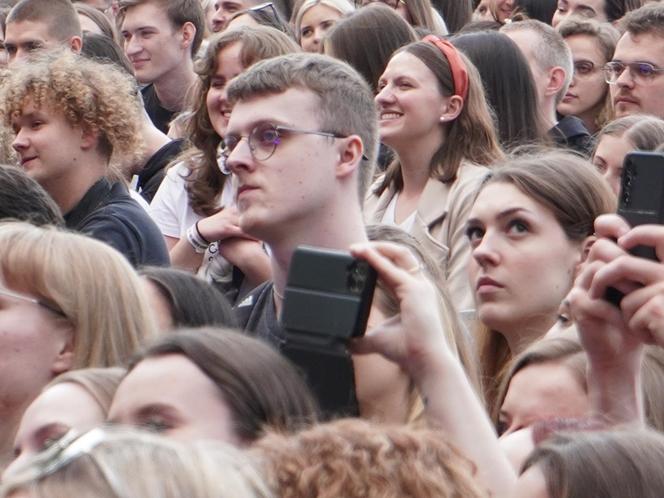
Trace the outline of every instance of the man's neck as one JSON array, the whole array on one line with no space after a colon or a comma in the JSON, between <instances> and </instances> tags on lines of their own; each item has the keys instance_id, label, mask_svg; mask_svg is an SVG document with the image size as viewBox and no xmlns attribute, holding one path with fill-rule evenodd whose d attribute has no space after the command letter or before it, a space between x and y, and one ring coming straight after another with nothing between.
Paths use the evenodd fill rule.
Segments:
<instances>
[{"instance_id":1,"label":"man's neck","mask_svg":"<svg viewBox=\"0 0 664 498\"><path fill-rule=\"evenodd\" d=\"M291 230L290 226L286 236L278 240L267 242L270 248L272 272L274 285L278 295L283 295L286 284L290 262L295 249L300 245L308 245L331 249L348 250L353 243L367 242L366 230L359 207L350 213L346 210L346 215L333 216L332 220L326 218L325 223L316 223L309 219L305 230ZM277 311L280 311L280 300L276 299Z\"/></svg>"},{"instance_id":2,"label":"man's neck","mask_svg":"<svg viewBox=\"0 0 664 498\"><path fill-rule=\"evenodd\" d=\"M162 107L172 111L180 112L184 109L186 102L186 98L195 81L196 76L193 70L193 61L188 57L183 63L158 80L153 82L154 88L157 96Z\"/></svg>"},{"instance_id":3,"label":"man's neck","mask_svg":"<svg viewBox=\"0 0 664 498\"><path fill-rule=\"evenodd\" d=\"M550 99L542 102L541 107L540 106L543 125L544 125L546 130L551 130L558 122L556 114L556 106L554 100Z\"/></svg>"},{"instance_id":4,"label":"man's neck","mask_svg":"<svg viewBox=\"0 0 664 498\"><path fill-rule=\"evenodd\" d=\"M69 175L65 177L61 177L51 182L43 182L42 186L54 200L64 215L70 212L82 199L91 187L104 176L107 168L107 162L99 156L95 154L94 158L90 157L85 170L79 169L76 174Z\"/></svg>"}]
</instances>

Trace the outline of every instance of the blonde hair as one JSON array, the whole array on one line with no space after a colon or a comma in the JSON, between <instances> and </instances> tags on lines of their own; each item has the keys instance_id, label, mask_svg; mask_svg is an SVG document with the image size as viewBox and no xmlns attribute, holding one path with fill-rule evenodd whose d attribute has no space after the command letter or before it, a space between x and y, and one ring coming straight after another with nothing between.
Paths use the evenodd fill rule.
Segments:
<instances>
[{"instance_id":1,"label":"blonde hair","mask_svg":"<svg viewBox=\"0 0 664 498\"><path fill-rule=\"evenodd\" d=\"M105 415L108 414L113 397L118 386L126 374L126 369L118 367L110 367L108 368L87 368L69 371L57 376L43 388L42 392L56 385L67 383L74 384L84 389L96 402L102 410Z\"/></svg>"},{"instance_id":2,"label":"blonde hair","mask_svg":"<svg viewBox=\"0 0 664 498\"><path fill-rule=\"evenodd\" d=\"M355 10L354 5L347 0L305 0L299 7L295 16L294 23L294 29L296 38L299 44L301 40L301 34L300 29L303 17L306 12L315 6L322 5L333 9L339 12L343 16L349 14Z\"/></svg>"},{"instance_id":3,"label":"blonde hair","mask_svg":"<svg viewBox=\"0 0 664 498\"><path fill-rule=\"evenodd\" d=\"M126 363L142 343L156 335L157 329L147 297L143 293L139 277L124 257L110 246L82 235L62 231L53 227L43 228L20 222L0 223L0 275L11 288L29 293L60 309L74 329L74 353L73 368L117 366Z\"/></svg>"},{"instance_id":4,"label":"blonde hair","mask_svg":"<svg viewBox=\"0 0 664 498\"><path fill-rule=\"evenodd\" d=\"M191 497L200 498L271 498L271 494L251 461L241 450L217 443L186 443L124 428L94 429L76 439L66 435L67 443L58 442L6 476L0 494L3 498L23 489L35 497L66 498L74 496L94 496L98 498L150 497L171 498ZM76 445L81 449L77 454Z\"/></svg>"},{"instance_id":5,"label":"blonde hair","mask_svg":"<svg viewBox=\"0 0 664 498\"><path fill-rule=\"evenodd\" d=\"M316 426L292 436L269 434L253 446L253 450L262 461L264 473L275 494L283 498L399 498L403 497L470 498L486 496L474 479L475 469L473 464L447 442L441 433L428 429L414 429L403 426L384 426L359 419L344 419Z\"/></svg>"}]
</instances>

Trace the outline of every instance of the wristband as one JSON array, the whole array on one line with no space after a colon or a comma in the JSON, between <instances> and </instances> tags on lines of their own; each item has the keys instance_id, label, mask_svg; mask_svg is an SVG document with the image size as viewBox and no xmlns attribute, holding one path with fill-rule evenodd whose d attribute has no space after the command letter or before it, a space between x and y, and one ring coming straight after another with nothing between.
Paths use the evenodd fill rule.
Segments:
<instances>
[{"instance_id":1,"label":"wristband","mask_svg":"<svg viewBox=\"0 0 664 498\"><path fill-rule=\"evenodd\" d=\"M197 227L197 224L194 224L187 230L186 235L187 240L192 247L194 248L195 252L201 254L205 253L207 249L210 244L200 233Z\"/></svg>"}]
</instances>

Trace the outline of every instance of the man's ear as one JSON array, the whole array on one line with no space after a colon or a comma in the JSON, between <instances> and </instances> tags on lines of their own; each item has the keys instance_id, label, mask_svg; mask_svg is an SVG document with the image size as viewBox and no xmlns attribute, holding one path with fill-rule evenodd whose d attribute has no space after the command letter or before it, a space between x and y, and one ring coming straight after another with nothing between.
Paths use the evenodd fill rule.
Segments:
<instances>
[{"instance_id":1,"label":"man's ear","mask_svg":"<svg viewBox=\"0 0 664 498\"><path fill-rule=\"evenodd\" d=\"M561 67L556 66L552 68L548 71L548 76L547 85L545 91L545 96L554 96L558 94L564 87L566 78L566 74L565 70Z\"/></svg>"},{"instance_id":2,"label":"man's ear","mask_svg":"<svg viewBox=\"0 0 664 498\"><path fill-rule=\"evenodd\" d=\"M196 28L192 22L185 22L181 29L181 46L183 49L187 49L191 46L193 42L197 32Z\"/></svg>"},{"instance_id":3,"label":"man's ear","mask_svg":"<svg viewBox=\"0 0 664 498\"><path fill-rule=\"evenodd\" d=\"M69 41L69 44L71 51L77 54L80 54L82 49L82 38L78 36L73 36Z\"/></svg>"},{"instance_id":4,"label":"man's ear","mask_svg":"<svg viewBox=\"0 0 664 498\"><path fill-rule=\"evenodd\" d=\"M336 168L336 177L342 177L347 176L357 169L364 155L364 148L362 140L358 135L351 135L348 137L339 141L343 140L343 147L339 155L339 161Z\"/></svg>"},{"instance_id":5,"label":"man's ear","mask_svg":"<svg viewBox=\"0 0 664 498\"><path fill-rule=\"evenodd\" d=\"M51 366L51 370L54 377L64 372L71 370L74 366L74 355L75 351L74 340L74 331L70 324L59 332L63 334L63 340L61 343L60 348Z\"/></svg>"},{"instance_id":6,"label":"man's ear","mask_svg":"<svg viewBox=\"0 0 664 498\"><path fill-rule=\"evenodd\" d=\"M88 150L96 148L98 144L99 140L99 132L93 129L87 130L83 129L81 132L81 150Z\"/></svg>"}]
</instances>

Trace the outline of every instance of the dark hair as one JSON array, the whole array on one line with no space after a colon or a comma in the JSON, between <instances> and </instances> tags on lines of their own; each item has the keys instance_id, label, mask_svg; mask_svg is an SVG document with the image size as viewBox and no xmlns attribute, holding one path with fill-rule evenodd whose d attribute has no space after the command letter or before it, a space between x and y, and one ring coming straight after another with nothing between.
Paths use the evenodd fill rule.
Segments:
<instances>
[{"instance_id":1,"label":"dark hair","mask_svg":"<svg viewBox=\"0 0 664 498\"><path fill-rule=\"evenodd\" d=\"M514 10L512 16L520 14L524 15L528 18L540 21L551 26L553 16L557 7L557 0L516 0L514 4Z\"/></svg>"},{"instance_id":2,"label":"dark hair","mask_svg":"<svg viewBox=\"0 0 664 498\"><path fill-rule=\"evenodd\" d=\"M157 287L162 295L169 303L174 327L191 327L214 326L237 327L236 317L229 302L222 293L209 283L190 273L172 268L152 267L144 267L138 273L146 278Z\"/></svg>"},{"instance_id":3,"label":"dark hair","mask_svg":"<svg viewBox=\"0 0 664 498\"><path fill-rule=\"evenodd\" d=\"M432 5L441 15L447 26L449 33L452 34L457 33L464 26L471 21L472 18L473 8L471 0L432 0Z\"/></svg>"},{"instance_id":4,"label":"dark hair","mask_svg":"<svg viewBox=\"0 0 664 498\"><path fill-rule=\"evenodd\" d=\"M324 42L325 51L334 57L348 63L360 73L371 86L375 94L378 90L378 81L394 51L418 39L412 27L393 9L377 3L369 8L362 8L339 20L329 31Z\"/></svg>"},{"instance_id":5,"label":"dark hair","mask_svg":"<svg viewBox=\"0 0 664 498\"><path fill-rule=\"evenodd\" d=\"M491 31L499 31L503 25L495 20L481 20L477 21L473 21L465 25L457 34L458 35L478 32Z\"/></svg>"},{"instance_id":6,"label":"dark hair","mask_svg":"<svg viewBox=\"0 0 664 498\"><path fill-rule=\"evenodd\" d=\"M453 43L473 62L480 74L488 102L494 112L500 142L504 148L509 149L519 145L541 141L545 138L544 126L541 120L537 103L537 92L529 65L523 54L516 44L505 34L493 31L486 31L459 35L453 39Z\"/></svg>"},{"instance_id":7,"label":"dark hair","mask_svg":"<svg viewBox=\"0 0 664 498\"><path fill-rule=\"evenodd\" d=\"M118 41L118 35L115 27L104 13L95 8L83 3L78 2L73 4L78 15L81 15L86 17L95 23L102 33L113 40Z\"/></svg>"},{"instance_id":8,"label":"dark hair","mask_svg":"<svg viewBox=\"0 0 664 498\"><path fill-rule=\"evenodd\" d=\"M79 18L70 0L21 0L12 9L9 13L6 20L6 24L28 21L44 23L47 27L49 34L61 41L66 41L75 36L81 36L81 30Z\"/></svg>"},{"instance_id":9,"label":"dark hair","mask_svg":"<svg viewBox=\"0 0 664 498\"><path fill-rule=\"evenodd\" d=\"M259 9L251 8L238 12L232 16L229 22L240 16L245 15L249 16L257 23L262 26L270 27L279 30L294 40L296 39L293 31L287 20L282 16L276 6L271 2L268 4L263 4L263 7Z\"/></svg>"},{"instance_id":10,"label":"dark hair","mask_svg":"<svg viewBox=\"0 0 664 498\"><path fill-rule=\"evenodd\" d=\"M200 0L120 0L119 9L117 20L118 25L122 24L127 11L133 7L140 5L151 3L156 4L164 10L169 20L176 29L180 29L186 23L191 23L195 28L196 32L191 45L191 51L192 57L195 56L199 49L203 40L205 29L205 17Z\"/></svg>"},{"instance_id":11,"label":"dark hair","mask_svg":"<svg viewBox=\"0 0 664 498\"><path fill-rule=\"evenodd\" d=\"M129 75L133 77L134 73L132 65L125 54L121 47L117 44L115 40L105 35L99 35L99 34L87 32L83 34L83 41L81 55L101 63L112 63Z\"/></svg>"},{"instance_id":12,"label":"dark hair","mask_svg":"<svg viewBox=\"0 0 664 498\"><path fill-rule=\"evenodd\" d=\"M604 9L608 22L613 22L621 19L629 12L637 9L646 4L647 0L604 0Z\"/></svg>"},{"instance_id":13,"label":"dark hair","mask_svg":"<svg viewBox=\"0 0 664 498\"><path fill-rule=\"evenodd\" d=\"M318 414L317 405L308 387L294 366L267 344L259 340L228 329L214 328L181 329L158 340L134 358L129 367L129 372L145 359L173 354L183 355L200 369L217 387L231 411L235 433L245 442L251 442L259 438L268 427L287 432L295 431L317 420Z\"/></svg>"},{"instance_id":14,"label":"dark hair","mask_svg":"<svg viewBox=\"0 0 664 498\"><path fill-rule=\"evenodd\" d=\"M10 218L29 222L35 225L64 225L64 220L56 203L40 185L23 171L15 167L6 165L0 165L0 219Z\"/></svg>"}]
</instances>

